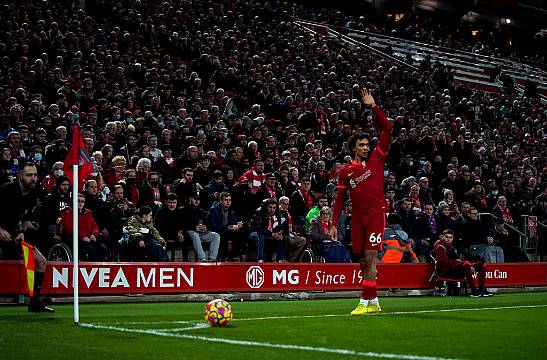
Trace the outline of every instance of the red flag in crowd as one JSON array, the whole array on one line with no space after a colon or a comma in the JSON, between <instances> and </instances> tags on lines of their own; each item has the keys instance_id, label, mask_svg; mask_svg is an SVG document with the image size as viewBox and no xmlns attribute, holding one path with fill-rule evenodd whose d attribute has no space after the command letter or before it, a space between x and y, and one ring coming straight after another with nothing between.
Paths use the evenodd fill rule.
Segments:
<instances>
[{"instance_id":1,"label":"red flag in crowd","mask_svg":"<svg viewBox=\"0 0 547 360\"><path fill-rule=\"evenodd\" d=\"M82 188L83 183L86 179L93 171L92 161L84 142L83 138L81 135L79 126L75 125L72 126L73 134L72 146L64 162L64 172L72 184L73 178L73 165L79 165L78 181L79 185L78 189Z\"/></svg>"}]
</instances>

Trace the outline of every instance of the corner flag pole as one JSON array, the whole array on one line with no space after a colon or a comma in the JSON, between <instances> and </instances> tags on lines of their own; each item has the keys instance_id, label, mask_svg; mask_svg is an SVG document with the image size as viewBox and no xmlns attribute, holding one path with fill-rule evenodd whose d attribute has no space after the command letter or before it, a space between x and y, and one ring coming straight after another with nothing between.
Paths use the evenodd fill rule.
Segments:
<instances>
[{"instance_id":1,"label":"corner flag pole","mask_svg":"<svg viewBox=\"0 0 547 360\"><path fill-rule=\"evenodd\" d=\"M73 140L72 149L71 149L74 153L74 158L75 164L72 165L73 169L73 202L72 206L73 210L73 292L74 290L73 299L74 323L79 325L79 268L78 263L79 259L78 238L79 231L78 206L79 180L78 182L79 168L79 148L78 144L79 138L79 130L77 134L78 141ZM73 135L73 139L77 137Z\"/></svg>"}]
</instances>

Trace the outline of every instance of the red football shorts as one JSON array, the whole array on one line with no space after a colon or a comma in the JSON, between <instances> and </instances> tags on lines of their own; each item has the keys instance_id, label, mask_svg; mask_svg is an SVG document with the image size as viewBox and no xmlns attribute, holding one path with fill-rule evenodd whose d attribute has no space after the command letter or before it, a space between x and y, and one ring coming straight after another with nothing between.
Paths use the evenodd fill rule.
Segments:
<instances>
[{"instance_id":1,"label":"red football shorts","mask_svg":"<svg viewBox=\"0 0 547 360\"><path fill-rule=\"evenodd\" d=\"M364 254L364 250L375 250L380 251L385 227L385 213L379 213L363 218L359 222L352 219L351 226L351 230L352 252L356 254Z\"/></svg>"}]
</instances>

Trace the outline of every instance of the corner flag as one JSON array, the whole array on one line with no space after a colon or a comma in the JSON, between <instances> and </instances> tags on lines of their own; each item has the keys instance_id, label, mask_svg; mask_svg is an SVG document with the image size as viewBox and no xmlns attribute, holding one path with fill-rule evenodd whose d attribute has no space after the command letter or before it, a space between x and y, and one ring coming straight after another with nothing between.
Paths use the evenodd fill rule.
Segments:
<instances>
[{"instance_id":1,"label":"corner flag","mask_svg":"<svg viewBox=\"0 0 547 360\"><path fill-rule=\"evenodd\" d=\"M72 183L73 177L73 165L79 165L79 183L78 189L81 189L83 183L86 179L93 171L92 161L80 132L80 129L78 125L73 125L72 128L73 134L72 145L64 163L64 172Z\"/></svg>"},{"instance_id":2,"label":"corner flag","mask_svg":"<svg viewBox=\"0 0 547 360\"><path fill-rule=\"evenodd\" d=\"M34 247L25 241L21 241L21 243L23 254L24 265L26 272L26 279L27 277L26 286L27 290L30 297L34 296L34 280L35 266L34 251Z\"/></svg>"}]
</instances>

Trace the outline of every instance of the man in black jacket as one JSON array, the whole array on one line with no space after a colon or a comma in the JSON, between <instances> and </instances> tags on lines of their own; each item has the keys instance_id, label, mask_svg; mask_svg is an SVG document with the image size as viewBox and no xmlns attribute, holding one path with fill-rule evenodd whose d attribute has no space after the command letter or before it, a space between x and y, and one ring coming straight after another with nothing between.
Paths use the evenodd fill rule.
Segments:
<instances>
[{"instance_id":1,"label":"man in black jacket","mask_svg":"<svg viewBox=\"0 0 547 360\"><path fill-rule=\"evenodd\" d=\"M34 239L29 238L38 231L38 225L33 221L32 210L37 206L39 195L39 191L36 187L37 179L37 170L35 165L30 162L20 164L20 169L17 175L17 180L4 185L0 189L0 198L3 202L3 206L0 206L0 246L5 259L21 259L21 247L18 242L22 241L30 242ZM34 277L34 293L30 300L28 307L28 312L53 312L54 310L44 305L40 300L40 293L44 276L46 264L46 260L38 248L34 245L35 272Z\"/></svg>"},{"instance_id":2,"label":"man in black jacket","mask_svg":"<svg viewBox=\"0 0 547 360\"><path fill-rule=\"evenodd\" d=\"M261 206L256 210L252 220L252 228L254 231L250 234L250 238L256 242L257 254L257 258L258 262L271 261L273 253L273 248L277 246L276 260L280 262L284 260L286 245L286 239L283 234L283 229L280 222L281 218L278 207L278 203L275 198L265 199Z\"/></svg>"},{"instance_id":3,"label":"man in black jacket","mask_svg":"<svg viewBox=\"0 0 547 360\"><path fill-rule=\"evenodd\" d=\"M220 242L220 237L218 233L210 231L209 230L206 223L207 212L200 207L200 194L194 191L191 195L187 204L182 210L181 219L183 223L183 227L187 235L191 239L194 250L199 261L216 261ZM210 242L209 256L206 258L201 242Z\"/></svg>"},{"instance_id":4,"label":"man in black jacket","mask_svg":"<svg viewBox=\"0 0 547 360\"><path fill-rule=\"evenodd\" d=\"M184 261L188 261L188 252L189 246L184 240L184 233L181 210L177 207L178 203L178 199L177 195L173 193L169 193L166 198L166 206L159 209L156 213L154 223L161 236L166 240L168 246L170 245L169 241L175 240L177 245L182 246L183 250L183 257Z\"/></svg>"}]
</instances>

